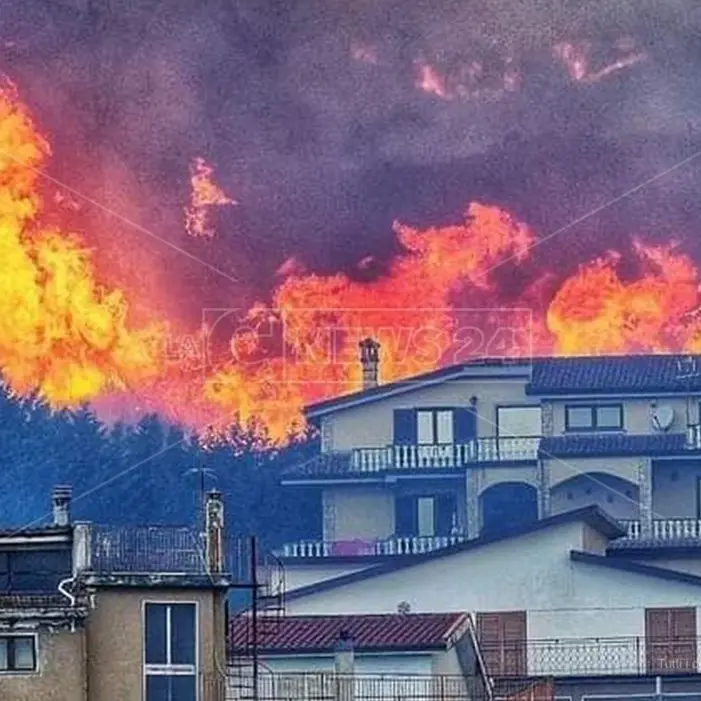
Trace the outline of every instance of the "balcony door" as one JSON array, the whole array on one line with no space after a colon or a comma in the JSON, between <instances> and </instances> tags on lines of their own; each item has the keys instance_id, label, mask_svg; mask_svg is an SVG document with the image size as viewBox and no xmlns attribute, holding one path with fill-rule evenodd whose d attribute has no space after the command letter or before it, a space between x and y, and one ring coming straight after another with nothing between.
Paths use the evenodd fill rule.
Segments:
<instances>
[{"instance_id":1,"label":"balcony door","mask_svg":"<svg viewBox=\"0 0 701 701\"><path fill-rule=\"evenodd\" d=\"M476 414L472 408L459 407L453 408L428 408L398 409L394 411L394 445L447 445L467 443L476 437Z\"/></svg>"},{"instance_id":2,"label":"balcony door","mask_svg":"<svg viewBox=\"0 0 701 701\"><path fill-rule=\"evenodd\" d=\"M647 673L654 674L697 673L696 634L696 609L692 607L686 608L676 608L646 609L646 645Z\"/></svg>"},{"instance_id":3,"label":"balcony door","mask_svg":"<svg viewBox=\"0 0 701 701\"><path fill-rule=\"evenodd\" d=\"M398 496L395 501L395 530L397 535L401 537L421 537L444 536L450 535L456 512L457 501L455 495L449 494L442 495Z\"/></svg>"},{"instance_id":4,"label":"balcony door","mask_svg":"<svg viewBox=\"0 0 701 701\"><path fill-rule=\"evenodd\" d=\"M525 611L513 611L511 612L493 612L477 613L476 621L480 646L489 675L495 677L522 677L527 675L526 641L527 637L527 620Z\"/></svg>"}]
</instances>

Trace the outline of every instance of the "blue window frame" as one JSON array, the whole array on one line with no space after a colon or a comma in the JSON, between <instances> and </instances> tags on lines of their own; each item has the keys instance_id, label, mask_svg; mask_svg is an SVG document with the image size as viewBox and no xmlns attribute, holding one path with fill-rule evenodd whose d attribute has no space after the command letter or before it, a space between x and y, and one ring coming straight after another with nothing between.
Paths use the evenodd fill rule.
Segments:
<instances>
[{"instance_id":1,"label":"blue window frame","mask_svg":"<svg viewBox=\"0 0 701 701\"><path fill-rule=\"evenodd\" d=\"M197 660L197 606L193 603L149 603L144 604L144 651L145 701L197 701L197 681L198 677Z\"/></svg>"}]
</instances>

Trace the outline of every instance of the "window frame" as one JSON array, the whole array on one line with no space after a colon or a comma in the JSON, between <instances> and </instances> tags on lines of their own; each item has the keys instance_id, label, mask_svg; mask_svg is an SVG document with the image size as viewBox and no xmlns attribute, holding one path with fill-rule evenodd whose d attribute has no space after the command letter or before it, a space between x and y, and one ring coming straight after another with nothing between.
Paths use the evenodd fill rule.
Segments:
<instances>
[{"instance_id":1,"label":"window frame","mask_svg":"<svg viewBox=\"0 0 701 701\"><path fill-rule=\"evenodd\" d=\"M495 419L496 433L497 437L506 438L542 438L542 404L497 404L495 407ZM500 411L503 409L538 409L540 413L541 427L539 433L536 435L524 435L514 436L510 434L506 435L501 433L500 422Z\"/></svg>"},{"instance_id":2,"label":"window frame","mask_svg":"<svg viewBox=\"0 0 701 701\"><path fill-rule=\"evenodd\" d=\"M420 406L415 408L415 416L416 442L416 446L442 446L455 445L455 421L456 411L455 407L437 406ZM419 413L428 413L431 415L432 435L433 441L429 443L422 443L419 439ZM449 413L451 426L452 442L446 443L438 442L438 434L439 422L438 415L441 413Z\"/></svg>"},{"instance_id":3,"label":"window frame","mask_svg":"<svg viewBox=\"0 0 701 701\"><path fill-rule=\"evenodd\" d=\"M193 676L195 681L195 701L200 701L201 695L200 682L200 603L196 600L184 599L180 600L144 599L141 603L141 613L142 679L142 699L148 701L147 692L148 678L152 676L164 677L177 676ZM175 664L146 664L146 631L147 609L148 605L155 605L171 607L181 605L195 605L195 638L194 642L195 660L193 665ZM172 644L172 640L167 640L168 649Z\"/></svg>"},{"instance_id":4,"label":"window frame","mask_svg":"<svg viewBox=\"0 0 701 701\"><path fill-rule=\"evenodd\" d=\"M10 645L8 645L8 669L0 669L0 677L5 676L24 676L40 674L39 655L39 642L37 633L1 633L0 640L14 641L19 638L32 640L33 665L32 669L19 669L9 666L10 657L14 657L14 649L12 656L10 653Z\"/></svg>"},{"instance_id":5,"label":"window frame","mask_svg":"<svg viewBox=\"0 0 701 701\"><path fill-rule=\"evenodd\" d=\"M617 403L577 403L565 405L565 432L621 432L625 430L624 409L623 403ZM591 425L585 427L571 426L570 421L570 409L589 409L591 417ZM600 426L598 420L598 409L617 409L619 416L619 426Z\"/></svg>"}]
</instances>

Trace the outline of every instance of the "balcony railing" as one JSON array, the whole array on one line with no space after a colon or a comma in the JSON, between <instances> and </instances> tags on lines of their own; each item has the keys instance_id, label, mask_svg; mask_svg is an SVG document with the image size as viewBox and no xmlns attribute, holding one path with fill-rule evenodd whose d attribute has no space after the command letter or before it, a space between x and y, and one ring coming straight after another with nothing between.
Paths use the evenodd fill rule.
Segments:
<instances>
[{"instance_id":1,"label":"balcony railing","mask_svg":"<svg viewBox=\"0 0 701 701\"><path fill-rule=\"evenodd\" d=\"M650 539L664 541L701 539L701 519L656 519L651 522L649 530L646 530L640 520L619 520L627 532L626 540L646 540Z\"/></svg>"},{"instance_id":2,"label":"balcony railing","mask_svg":"<svg viewBox=\"0 0 701 701\"><path fill-rule=\"evenodd\" d=\"M351 459L354 470L361 472L376 472L391 469L459 468L475 463L488 462L514 462L536 460L540 438L534 437L515 438L509 437L484 437L462 444L426 445L396 445L377 448L361 448L353 450Z\"/></svg>"},{"instance_id":3,"label":"balcony railing","mask_svg":"<svg viewBox=\"0 0 701 701\"><path fill-rule=\"evenodd\" d=\"M493 645L483 642L480 646L489 675L496 677L541 677L670 674L698 673L701 648L701 640L697 638L676 638L672 640L650 640L643 637L627 637L623 638L595 638L532 640L525 642L504 642Z\"/></svg>"},{"instance_id":4,"label":"balcony railing","mask_svg":"<svg viewBox=\"0 0 701 701\"><path fill-rule=\"evenodd\" d=\"M443 675L378 675L339 674L332 672L260 673L254 690L253 676L233 670L227 674L208 676L203 679L204 698L214 701L242 701L256 698L260 701L463 701L488 701L491 697L491 690L477 679Z\"/></svg>"},{"instance_id":5,"label":"balcony railing","mask_svg":"<svg viewBox=\"0 0 701 701\"><path fill-rule=\"evenodd\" d=\"M463 542L468 539L465 534L458 533L453 535L441 536L413 536L401 537L397 536L385 539L367 540L360 539L341 541L306 540L284 545L278 555L287 558L317 558L339 556L377 556L416 555L426 553Z\"/></svg>"}]
</instances>

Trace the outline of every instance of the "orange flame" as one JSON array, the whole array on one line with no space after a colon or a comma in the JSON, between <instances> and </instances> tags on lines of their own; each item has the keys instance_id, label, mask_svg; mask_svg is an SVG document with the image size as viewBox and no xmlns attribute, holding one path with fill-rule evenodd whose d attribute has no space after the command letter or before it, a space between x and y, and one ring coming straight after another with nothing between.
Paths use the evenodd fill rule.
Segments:
<instances>
[{"instance_id":1,"label":"orange flame","mask_svg":"<svg viewBox=\"0 0 701 701\"><path fill-rule=\"evenodd\" d=\"M397 223L394 230L403 249L382 275L371 276L375 263L369 258L360 259L357 273L365 282L343 274L321 276L307 273L299 259L289 259L278 271L283 278L266 303L255 304L244 318L227 327L217 320L175 342L164 323L137 329L130 325L127 297L120 289L104 289L96 279L92 256L76 234L42 226L38 176L51 151L9 85L0 90L0 250L7 274L0 277L0 366L11 389L22 394L37 389L55 406L98 400L107 408L111 399L123 402L126 391L136 412L158 411L191 427L221 429L236 420L259 428L275 441L282 442L302 426L301 409L309 401L358 389L361 379L356 343L369 334L382 343L381 380L387 382L478 355L493 355L486 340L505 326L511 328L502 353L618 353L636 351L701 350L700 275L692 261L673 246L651 246L635 240L633 250L640 272L631 280L619 273L620 252L612 252L582 267L553 290L549 272L515 298L512 290L505 310L494 303L508 296L492 268L507 263L515 268L525 265L536 236L529 228L495 206L472 203L460 223L421 230ZM216 328L224 328L224 343L214 344Z\"/></svg>"},{"instance_id":2,"label":"orange flame","mask_svg":"<svg viewBox=\"0 0 701 701\"><path fill-rule=\"evenodd\" d=\"M194 237L210 238L214 237L214 230L208 221L208 213L211 206L237 205L238 203L226 195L212 180L213 170L202 158L198 157L190 164L191 196L189 206L185 208L185 227L189 234Z\"/></svg>"}]
</instances>

